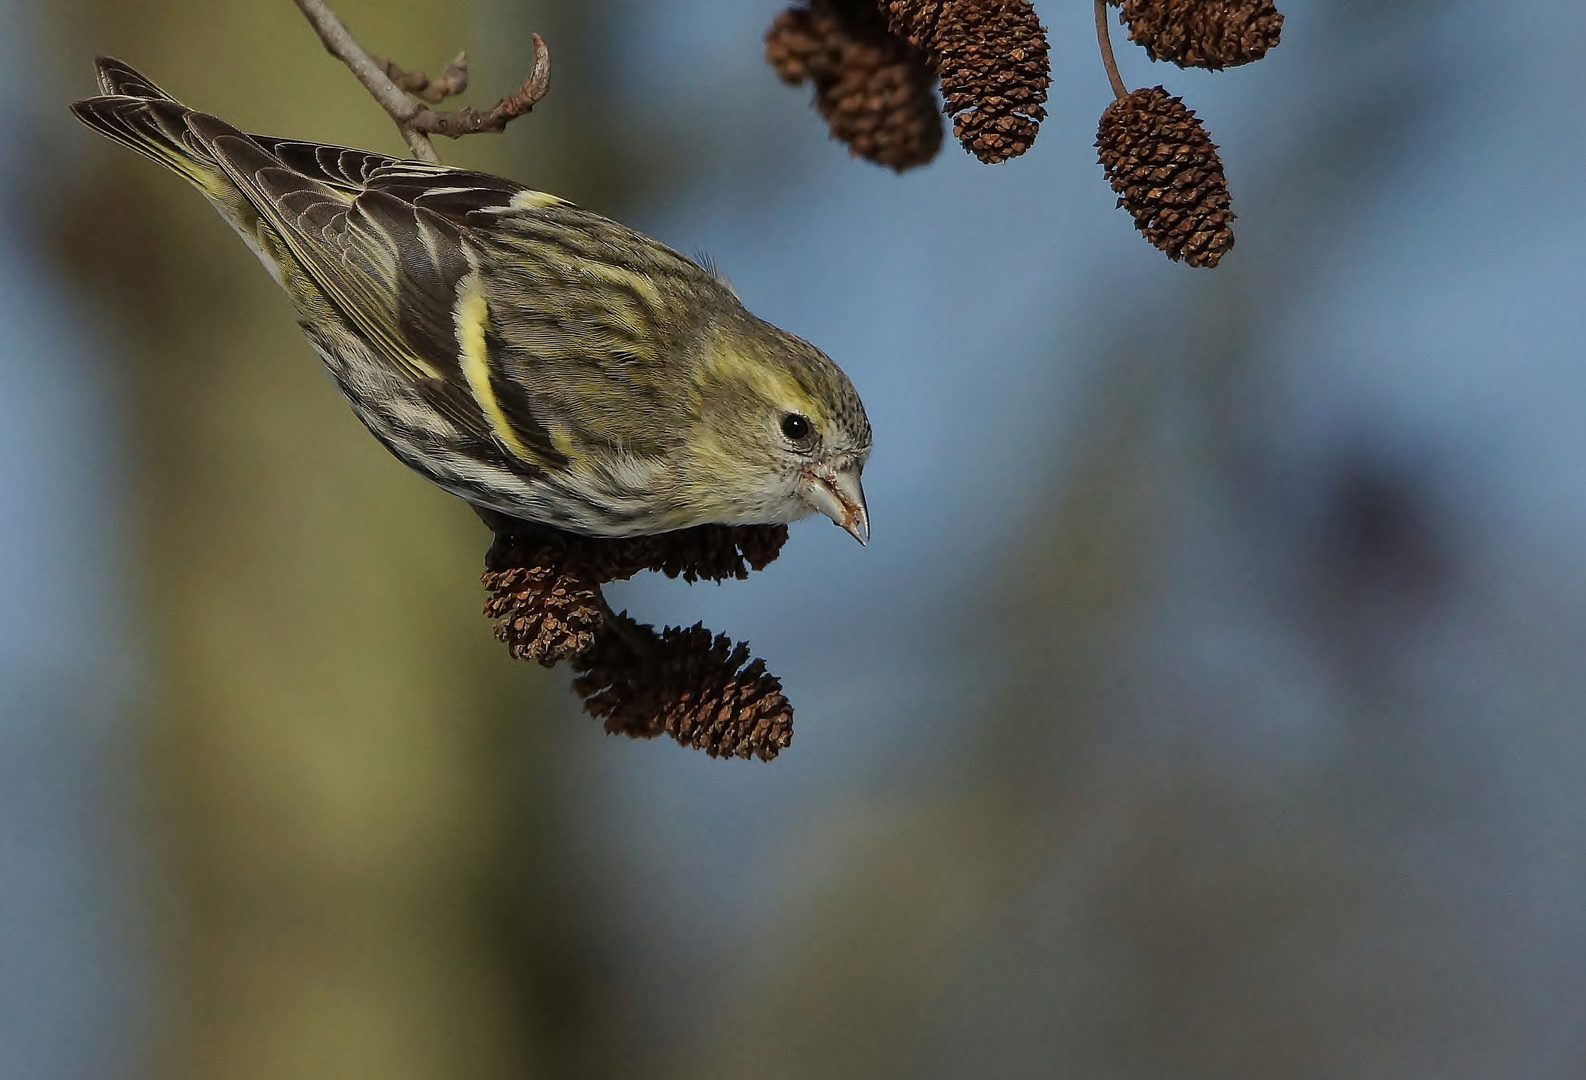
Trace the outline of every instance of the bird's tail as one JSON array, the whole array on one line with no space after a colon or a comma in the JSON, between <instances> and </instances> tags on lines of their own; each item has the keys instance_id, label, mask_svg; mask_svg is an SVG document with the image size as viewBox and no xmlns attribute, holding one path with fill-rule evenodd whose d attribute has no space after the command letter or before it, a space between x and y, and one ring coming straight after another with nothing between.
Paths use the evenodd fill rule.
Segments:
<instances>
[{"instance_id":1,"label":"bird's tail","mask_svg":"<svg viewBox=\"0 0 1586 1080\"><path fill-rule=\"evenodd\" d=\"M261 216L258 207L216 157L213 139L217 134L236 136L262 156L269 157L255 142L214 117L181 104L132 67L112 57L96 57L97 76L102 95L74 102L70 109L87 126L174 171L198 188L257 256L276 282L285 286L291 257L276 231Z\"/></svg>"},{"instance_id":2,"label":"bird's tail","mask_svg":"<svg viewBox=\"0 0 1586 1080\"><path fill-rule=\"evenodd\" d=\"M75 101L69 108L85 125L182 175L217 203L231 204L238 192L216 160L191 133L186 119L195 112L174 99L132 67L117 59L101 56L95 59L101 96Z\"/></svg>"}]
</instances>

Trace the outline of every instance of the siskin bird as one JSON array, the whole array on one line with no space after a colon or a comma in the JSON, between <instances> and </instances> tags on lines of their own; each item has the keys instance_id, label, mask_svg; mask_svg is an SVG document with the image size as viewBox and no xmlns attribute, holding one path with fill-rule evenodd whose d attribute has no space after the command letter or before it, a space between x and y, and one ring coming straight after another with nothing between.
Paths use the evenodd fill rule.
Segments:
<instances>
[{"instance_id":1,"label":"siskin bird","mask_svg":"<svg viewBox=\"0 0 1586 1080\"><path fill-rule=\"evenodd\" d=\"M96 63L101 94L70 106L84 124L160 163L195 185L256 254L296 307L301 328L359 418L398 459L468 503L581 534L605 537L647 535L703 524L771 524L822 512L864 544L870 528L860 480L872 434L861 400L847 376L819 349L753 316L715 273L632 229L504 178L341 147L245 134L213 116L184 107L126 64L103 56Z\"/></svg>"}]
</instances>

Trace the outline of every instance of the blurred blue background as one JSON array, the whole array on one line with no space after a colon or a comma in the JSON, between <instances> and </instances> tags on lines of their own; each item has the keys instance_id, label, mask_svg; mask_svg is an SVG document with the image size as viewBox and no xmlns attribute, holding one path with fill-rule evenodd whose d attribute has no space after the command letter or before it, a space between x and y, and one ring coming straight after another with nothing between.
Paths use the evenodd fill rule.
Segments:
<instances>
[{"instance_id":1,"label":"blurred blue background","mask_svg":"<svg viewBox=\"0 0 1586 1080\"><path fill-rule=\"evenodd\" d=\"M869 549L811 522L766 573L719 587L644 580L613 590L642 619L711 626L753 642L799 707L796 742L772 765L712 761L671 744L606 740L553 673L508 665L476 611L483 533L462 506L424 488L355 429L244 250L176 181L75 129L62 104L89 91L92 52L121 54L184 99L253 128L396 150L394 134L280 0L215 4L8 3L0 55L22 89L0 123L0 491L0 1075L902 1077L1567 1077L1586 1069L1586 706L1586 516L1582 272L1573 213L1586 163L1586 9L1566 3L1287 0L1283 45L1258 65L1216 75L1152 65L1116 31L1125 80L1182 93L1219 142L1239 215L1237 248L1214 273L1173 266L1137 237L1094 164L1095 121L1108 99L1086 3L1037 2L1054 47L1050 116L1027 156L989 169L949 144L931 167L901 176L852 160L759 55L776 3L709 0L340 5L366 46L420 67L472 48L477 102L515 81L536 28L558 58L552 97L502 138L440 147L447 160L507 171L716 261L752 310L825 348L856 380L875 426Z\"/></svg>"}]
</instances>

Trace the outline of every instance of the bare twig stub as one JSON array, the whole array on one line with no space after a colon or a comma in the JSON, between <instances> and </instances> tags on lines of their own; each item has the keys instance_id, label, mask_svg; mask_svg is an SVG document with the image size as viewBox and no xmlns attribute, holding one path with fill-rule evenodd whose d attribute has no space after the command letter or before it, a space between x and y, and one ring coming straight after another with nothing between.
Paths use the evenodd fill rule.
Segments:
<instances>
[{"instance_id":1,"label":"bare twig stub","mask_svg":"<svg viewBox=\"0 0 1586 1080\"><path fill-rule=\"evenodd\" d=\"M502 131L510 121L529 112L549 92L550 58L547 46L539 34L533 34L534 60L531 72L520 88L486 112L465 108L450 113L433 109L423 102L435 103L464 91L468 78L465 55L460 54L447 68L440 79L432 81L420 73L408 73L390 60L378 59L366 52L323 0L294 0L331 54L348 67L397 125L415 158L435 164L441 162L428 136L436 133L454 138L469 134ZM417 94L424 102L413 100L408 94Z\"/></svg>"},{"instance_id":2,"label":"bare twig stub","mask_svg":"<svg viewBox=\"0 0 1586 1080\"><path fill-rule=\"evenodd\" d=\"M548 92L551 69L549 50L540 35L533 33L534 61L531 72L517 91L501 100L493 109L482 112L467 107L454 112L444 112L423 108L410 121L416 130L456 138L464 135L503 130L511 120L528 113Z\"/></svg>"},{"instance_id":3,"label":"bare twig stub","mask_svg":"<svg viewBox=\"0 0 1586 1080\"><path fill-rule=\"evenodd\" d=\"M371 58L398 87L430 104L437 104L448 97L459 95L467 89L469 76L466 52L461 52L445 68L440 78L432 80L424 73L406 71L393 61L376 56Z\"/></svg>"},{"instance_id":4,"label":"bare twig stub","mask_svg":"<svg viewBox=\"0 0 1586 1080\"><path fill-rule=\"evenodd\" d=\"M408 98L359 44L330 8L321 0L294 0L317 33L328 51L348 67L397 125L415 158L439 165L439 158L428 138L411 127L412 115L424 107Z\"/></svg>"}]
</instances>

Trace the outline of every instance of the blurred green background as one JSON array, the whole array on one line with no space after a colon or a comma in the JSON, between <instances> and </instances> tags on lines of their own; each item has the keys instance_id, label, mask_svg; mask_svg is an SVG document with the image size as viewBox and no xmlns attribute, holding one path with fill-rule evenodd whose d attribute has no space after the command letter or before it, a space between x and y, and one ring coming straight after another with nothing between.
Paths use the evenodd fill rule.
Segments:
<instances>
[{"instance_id":1,"label":"blurred green background","mask_svg":"<svg viewBox=\"0 0 1586 1080\"><path fill-rule=\"evenodd\" d=\"M719 587L642 580L615 591L644 620L705 623L754 643L799 709L794 747L774 763L714 762L670 744L607 740L566 690L567 675L511 663L479 613L485 530L468 510L392 461L343 406L254 257L177 179L74 125L64 103L90 92L93 53L121 56L182 99L246 129L400 152L397 133L284 0L0 0L16 97L0 130L0 1077L810 1077L1573 1077L1586 1068L1586 737L1586 484L1579 226L1586 12L1569 3L1289 0L1284 45L1259 65L1215 76L1158 67L1123 48L1125 79L1183 93L1224 148L1241 242L1216 273L1167 265L1114 209L1090 143L1107 96L1085 3L1038 0L1053 43L1052 116L1026 158L986 169L950 145L936 165L901 177L850 159L759 57L777 3L736 0L343 0L333 5L368 49L431 72L467 47L479 106L521 80L538 30L556 58L551 97L502 136L437 143L446 162L510 174L715 259L752 309L829 350L860 386L878 435L867 481L877 536L868 550L814 521L765 574Z\"/></svg>"}]
</instances>

